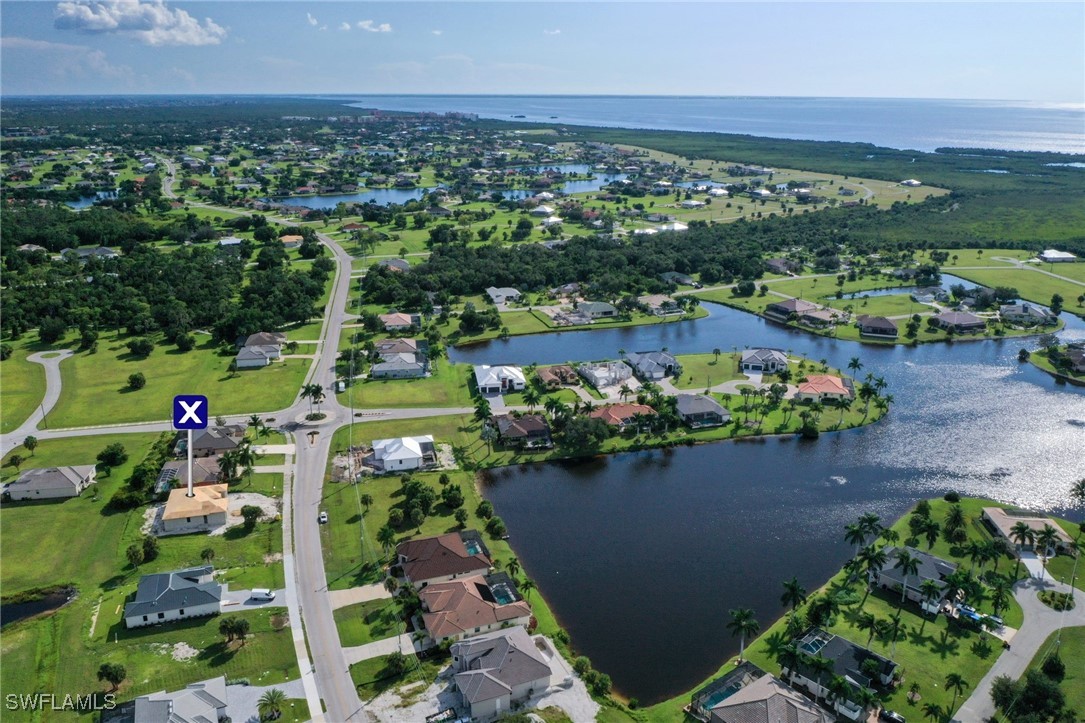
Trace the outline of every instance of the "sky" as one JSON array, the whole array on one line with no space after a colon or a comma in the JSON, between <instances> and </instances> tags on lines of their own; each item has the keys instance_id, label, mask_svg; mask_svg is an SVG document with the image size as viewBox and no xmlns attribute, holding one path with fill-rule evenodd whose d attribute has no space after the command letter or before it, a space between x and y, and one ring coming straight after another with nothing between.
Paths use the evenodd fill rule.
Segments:
<instances>
[{"instance_id":1,"label":"sky","mask_svg":"<svg viewBox=\"0 0 1085 723\"><path fill-rule=\"evenodd\" d=\"M591 94L998 99L1085 104L1085 2L772 2L301 2L291 1L179 2L132 0L0 1L0 92L4 95L48 94L181 94L204 93L287 94Z\"/></svg>"}]
</instances>

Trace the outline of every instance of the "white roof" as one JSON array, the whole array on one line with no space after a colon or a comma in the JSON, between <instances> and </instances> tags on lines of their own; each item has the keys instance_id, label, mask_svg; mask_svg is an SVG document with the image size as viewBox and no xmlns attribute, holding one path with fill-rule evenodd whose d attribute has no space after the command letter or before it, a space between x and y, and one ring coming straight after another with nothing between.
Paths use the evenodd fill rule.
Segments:
<instances>
[{"instance_id":1,"label":"white roof","mask_svg":"<svg viewBox=\"0 0 1085 723\"><path fill-rule=\"evenodd\" d=\"M525 375L520 367L512 366L497 366L479 365L474 367L474 371L476 383L479 387L487 387L495 385L500 385L503 379L512 379L522 384L526 382Z\"/></svg>"},{"instance_id":2,"label":"white roof","mask_svg":"<svg viewBox=\"0 0 1085 723\"><path fill-rule=\"evenodd\" d=\"M551 216L546 218L542 221L542 225L547 227L557 225L563 224L563 219L559 217L555 216Z\"/></svg>"},{"instance_id":3,"label":"white roof","mask_svg":"<svg viewBox=\"0 0 1085 723\"><path fill-rule=\"evenodd\" d=\"M688 225L680 222L672 222L670 223L662 224L659 228L659 230L664 231L683 231L688 230Z\"/></svg>"},{"instance_id":4,"label":"white roof","mask_svg":"<svg viewBox=\"0 0 1085 723\"><path fill-rule=\"evenodd\" d=\"M1040 257L1044 258L1074 259L1077 258L1074 254L1052 249L1044 250Z\"/></svg>"},{"instance_id":5,"label":"white roof","mask_svg":"<svg viewBox=\"0 0 1085 723\"><path fill-rule=\"evenodd\" d=\"M423 455L421 444L426 443L433 444L433 436L428 435L424 436L409 437L374 440L372 444L375 458L380 460L422 459Z\"/></svg>"}]
</instances>

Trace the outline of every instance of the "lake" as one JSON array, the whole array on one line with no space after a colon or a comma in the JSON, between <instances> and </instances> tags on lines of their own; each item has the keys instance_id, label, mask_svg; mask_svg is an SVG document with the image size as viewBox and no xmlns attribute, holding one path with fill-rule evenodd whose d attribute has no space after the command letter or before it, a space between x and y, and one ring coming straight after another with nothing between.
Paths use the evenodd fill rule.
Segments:
<instances>
[{"instance_id":1,"label":"lake","mask_svg":"<svg viewBox=\"0 0 1085 723\"><path fill-rule=\"evenodd\" d=\"M729 608L751 607L764 628L781 614L781 581L795 575L811 591L838 570L851 551L842 538L843 525L870 510L891 522L920 498L940 495L949 490L1064 513L1069 485L1085 474L1085 389L1058 385L1051 377L1015 357L1026 340L992 340L909 346L864 345L809 335L718 304L705 304L711 316L700 320L610 330L515 337L449 351L453 362L529 364L617 357L617 352L666 348L676 354L766 346L782 348L842 368L857 355L868 371L885 378L896 401L888 417L872 427L825 435L813 442L784 437L617 455L581 462L524 465L487 472L484 491L508 526L515 550L578 649L612 677L617 689L648 704L698 685L739 648L726 628ZM1067 339L1085 339L1085 321L1065 314Z\"/></svg>"}]
</instances>

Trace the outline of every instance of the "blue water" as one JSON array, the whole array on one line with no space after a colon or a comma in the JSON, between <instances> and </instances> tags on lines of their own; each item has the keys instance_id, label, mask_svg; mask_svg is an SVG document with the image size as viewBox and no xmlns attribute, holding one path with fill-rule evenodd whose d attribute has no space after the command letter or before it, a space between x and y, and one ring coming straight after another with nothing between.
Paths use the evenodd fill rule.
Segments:
<instances>
[{"instance_id":1,"label":"blue water","mask_svg":"<svg viewBox=\"0 0 1085 723\"><path fill-rule=\"evenodd\" d=\"M510 119L515 115L524 115L520 122L720 132L793 139L864 142L892 148L932 151L940 147L955 147L1085 153L1085 106L1014 101L761 97L557 96L397 95L353 96L351 106L384 110L476 113L482 118Z\"/></svg>"},{"instance_id":2,"label":"blue water","mask_svg":"<svg viewBox=\"0 0 1085 723\"><path fill-rule=\"evenodd\" d=\"M117 191L113 191L101 191L97 192L93 195L83 197L75 201L69 201L64 203L69 207L78 210L90 207L99 200L117 198Z\"/></svg>"}]
</instances>

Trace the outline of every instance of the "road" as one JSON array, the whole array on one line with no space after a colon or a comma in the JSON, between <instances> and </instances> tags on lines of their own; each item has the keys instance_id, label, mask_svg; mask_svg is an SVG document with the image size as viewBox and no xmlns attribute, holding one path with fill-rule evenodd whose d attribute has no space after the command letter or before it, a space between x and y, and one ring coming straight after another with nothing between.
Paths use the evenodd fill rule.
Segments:
<instances>
[{"instance_id":1,"label":"road","mask_svg":"<svg viewBox=\"0 0 1085 723\"><path fill-rule=\"evenodd\" d=\"M47 424L47 416L59 400L61 387L60 363L74 354L66 349L60 351L35 353L28 356L27 360L33 363L41 364L44 368L46 376L46 390L42 402L20 426L4 437L2 448L3 456L21 444L26 437L32 435L41 439L45 436L38 430L43 423Z\"/></svg>"}]
</instances>

